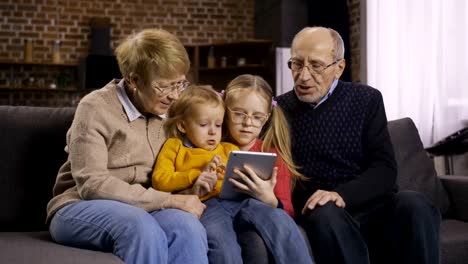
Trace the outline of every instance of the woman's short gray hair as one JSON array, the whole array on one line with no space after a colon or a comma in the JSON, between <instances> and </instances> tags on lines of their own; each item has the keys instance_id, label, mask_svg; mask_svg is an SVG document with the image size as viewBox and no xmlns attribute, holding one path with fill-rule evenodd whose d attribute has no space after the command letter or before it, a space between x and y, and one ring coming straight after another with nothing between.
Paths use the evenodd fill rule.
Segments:
<instances>
[{"instance_id":1,"label":"woman's short gray hair","mask_svg":"<svg viewBox=\"0 0 468 264\"><path fill-rule=\"evenodd\" d=\"M121 73L124 78L128 77L132 72L140 75L145 82L150 81L149 77L154 73L159 77L170 78L174 78L180 75L185 74L189 71L190 61L185 48L178 38L174 35L162 29L152 28L145 29L128 37L119 44L115 51L116 56Z\"/></svg>"}]
</instances>

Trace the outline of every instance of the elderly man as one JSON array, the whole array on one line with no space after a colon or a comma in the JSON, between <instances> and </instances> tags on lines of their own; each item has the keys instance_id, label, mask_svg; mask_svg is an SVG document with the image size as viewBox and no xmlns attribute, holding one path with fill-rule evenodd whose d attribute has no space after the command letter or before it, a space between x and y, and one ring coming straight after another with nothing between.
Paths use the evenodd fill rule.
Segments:
<instances>
[{"instance_id":1,"label":"elderly man","mask_svg":"<svg viewBox=\"0 0 468 264\"><path fill-rule=\"evenodd\" d=\"M288 62L294 81L294 90L280 96L277 101L287 115L293 142L293 154L295 161L308 180L297 183L293 195L293 199L297 220L306 230L317 263L368 263L375 260L379 263L438 263L439 255L439 235L440 213L424 196L416 192L404 191L397 192L395 186L397 172L393 150L387 128L387 121L382 97L379 91L369 86L338 81L345 67L343 39L335 30L329 28L313 27L303 29L294 38L291 49L292 57Z\"/></svg>"}]
</instances>

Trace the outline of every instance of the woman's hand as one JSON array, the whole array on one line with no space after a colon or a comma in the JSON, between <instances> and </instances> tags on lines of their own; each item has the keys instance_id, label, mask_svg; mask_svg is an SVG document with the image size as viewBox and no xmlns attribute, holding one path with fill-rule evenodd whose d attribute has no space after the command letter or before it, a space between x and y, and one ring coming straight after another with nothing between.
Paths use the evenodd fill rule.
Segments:
<instances>
[{"instance_id":1,"label":"woman's hand","mask_svg":"<svg viewBox=\"0 0 468 264\"><path fill-rule=\"evenodd\" d=\"M173 194L169 196L169 198L163 203L162 207L165 208L173 208L182 210L192 214L198 218L200 218L201 215L206 207L206 205L201 202L198 197L194 195L189 195Z\"/></svg>"},{"instance_id":2,"label":"woman's hand","mask_svg":"<svg viewBox=\"0 0 468 264\"><path fill-rule=\"evenodd\" d=\"M270 179L266 180L261 179L250 167L244 165L244 167L248 175L234 168L234 172L238 175L243 182L238 181L232 178L228 179L233 185L234 190L247 194L267 204L277 207L278 201L273 191L277 181L277 176L278 168L276 167L274 168Z\"/></svg>"}]
</instances>

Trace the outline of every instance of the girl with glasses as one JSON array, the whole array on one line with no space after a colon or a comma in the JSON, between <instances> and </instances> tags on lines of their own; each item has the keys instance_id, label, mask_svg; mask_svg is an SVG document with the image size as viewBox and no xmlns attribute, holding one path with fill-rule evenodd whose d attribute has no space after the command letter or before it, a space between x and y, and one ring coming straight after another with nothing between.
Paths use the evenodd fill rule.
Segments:
<instances>
[{"instance_id":1,"label":"girl with glasses","mask_svg":"<svg viewBox=\"0 0 468 264\"><path fill-rule=\"evenodd\" d=\"M252 170L249 174L237 173L244 183L230 179L238 191L248 194L252 197L241 201L231 201L214 198L204 202L207 206L200 219L207 232L209 251L208 255L210 263L268 263L268 256L259 252L266 252L265 245L275 263L313 263L304 239L293 219L290 182L297 178L302 177L297 171L291 157L288 130L286 120L281 110L273 99L273 92L269 85L260 76L246 75L240 75L229 83L224 93L227 112L225 116L224 129L226 140L235 144L242 150L255 151L276 152L278 156L275 168L269 180L262 180ZM259 139L262 129L265 131L263 141Z\"/></svg>"},{"instance_id":2,"label":"girl with glasses","mask_svg":"<svg viewBox=\"0 0 468 264\"><path fill-rule=\"evenodd\" d=\"M291 156L289 131L286 119L281 109L276 105L271 88L263 78L259 76L245 74L237 77L229 83L224 93L224 102L228 110L225 119L225 136L227 141L236 144L241 150L271 152L279 154L275 165L276 169L269 181L264 181L253 173L243 178L244 183L231 179L232 184L237 186L237 190L254 197L265 205L282 208L289 216L294 217L294 212L291 200L291 187L297 179L304 178L297 170ZM275 257L277 247L291 242L278 241L271 244L259 231L257 225L267 225L274 223L284 229L286 225L295 239L294 247L288 248L286 253L290 258L290 254L295 254L298 262L313 261L308 250L304 250L305 244L304 239L298 232L297 227L291 217L264 218L252 212L251 226L243 228L239 235L239 242L242 247L242 253L245 259L249 259L249 263L268 263L265 246L277 263L283 263ZM288 261L295 262L293 258ZM260 224L263 220L267 223Z\"/></svg>"},{"instance_id":3,"label":"girl with glasses","mask_svg":"<svg viewBox=\"0 0 468 264\"><path fill-rule=\"evenodd\" d=\"M297 178L303 177L297 170L291 156L289 130L286 119L280 107L276 105L271 88L265 80L259 76L245 74L239 76L231 81L228 85L225 91L225 105L228 110L225 120L225 136L228 141L237 145L241 150L271 152L276 152L279 157L276 164L278 169L277 178L277 184L272 186L272 180L266 182L264 186L254 186L257 188L252 189L238 182L234 182L238 190L276 207L278 203L277 197L282 204L286 212L292 217L294 217L294 212L291 201L291 187L290 182L294 183ZM262 130L264 131L263 138L263 142L260 138Z\"/></svg>"}]
</instances>

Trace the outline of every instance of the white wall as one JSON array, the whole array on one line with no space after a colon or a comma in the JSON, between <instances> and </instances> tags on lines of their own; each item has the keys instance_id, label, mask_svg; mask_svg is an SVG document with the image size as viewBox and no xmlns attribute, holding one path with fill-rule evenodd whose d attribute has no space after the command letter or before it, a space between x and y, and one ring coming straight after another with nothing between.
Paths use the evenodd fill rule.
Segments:
<instances>
[{"instance_id":1,"label":"white wall","mask_svg":"<svg viewBox=\"0 0 468 264\"><path fill-rule=\"evenodd\" d=\"M292 75L290 70L287 66L287 62L291 56L291 48L281 48L277 47L276 50L276 94L277 96L285 93L293 89L294 81L293 83Z\"/></svg>"}]
</instances>

